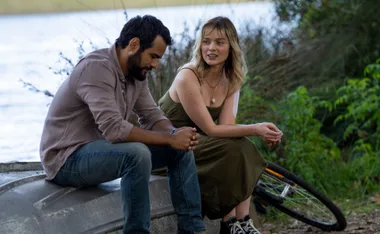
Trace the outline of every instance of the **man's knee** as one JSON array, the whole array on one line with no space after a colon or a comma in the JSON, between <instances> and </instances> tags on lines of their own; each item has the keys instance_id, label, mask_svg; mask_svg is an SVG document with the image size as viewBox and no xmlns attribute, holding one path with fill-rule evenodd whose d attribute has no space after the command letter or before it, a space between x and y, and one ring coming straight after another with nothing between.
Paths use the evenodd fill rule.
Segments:
<instances>
[{"instance_id":1,"label":"man's knee","mask_svg":"<svg viewBox=\"0 0 380 234\"><path fill-rule=\"evenodd\" d=\"M151 156L151 152L147 146L144 144L135 142L133 143L125 143L124 147L125 149L123 153L124 159L123 157L123 162L124 166L129 167L135 167L136 169L140 169L146 171L150 173L152 167Z\"/></svg>"},{"instance_id":2,"label":"man's knee","mask_svg":"<svg viewBox=\"0 0 380 234\"><path fill-rule=\"evenodd\" d=\"M178 154L179 154L179 160L184 161L186 161L188 164L189 165L195 164L195 160L193 151L186 151L180 150Z\"/></svg>"}]
</instances>

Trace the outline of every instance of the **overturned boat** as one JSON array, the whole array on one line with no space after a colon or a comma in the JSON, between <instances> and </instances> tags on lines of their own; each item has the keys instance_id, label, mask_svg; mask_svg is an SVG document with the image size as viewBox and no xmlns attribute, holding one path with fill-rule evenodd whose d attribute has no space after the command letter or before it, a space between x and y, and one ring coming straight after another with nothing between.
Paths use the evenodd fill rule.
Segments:
<instances>
[{"instance_id":1,"label":"overturned boat","mask_svg":"<svg viewBox=\"0 0 380 234\"><path fill-rule=\"evenodd\" d=\"M39 162L29 162L27 163L12 163L0 164L0 233L15 234L52 234L97 233L122 233L123 221L124 223L120 193L120 179L102 184L95 187L83 188L63 187L45 180L45 175ZM177 222L170 196L167 177L152 176L149 184L151 208L151 233L172 234L177 232ZM212 221L205 219L207 233L219 233L219 220Z\"/></svg>"}]
</instances>

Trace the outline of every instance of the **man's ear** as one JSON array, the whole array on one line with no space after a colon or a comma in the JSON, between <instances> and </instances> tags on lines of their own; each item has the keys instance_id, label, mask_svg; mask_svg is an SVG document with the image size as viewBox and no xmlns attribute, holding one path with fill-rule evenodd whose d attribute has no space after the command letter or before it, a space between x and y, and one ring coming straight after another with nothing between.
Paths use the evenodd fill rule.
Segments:
<instances>
[{"instance_id":1,"label":"man's ear","mask_svg":"<svg viewBox=\"0 0 380 234\"><path fill-rule=\"evenodd\" d=\"M131 51L131 52L136 53L140 48L140 39L137 37L135 37L131 39L129 43L129 47Z\"/></svg>"}]
</instances>

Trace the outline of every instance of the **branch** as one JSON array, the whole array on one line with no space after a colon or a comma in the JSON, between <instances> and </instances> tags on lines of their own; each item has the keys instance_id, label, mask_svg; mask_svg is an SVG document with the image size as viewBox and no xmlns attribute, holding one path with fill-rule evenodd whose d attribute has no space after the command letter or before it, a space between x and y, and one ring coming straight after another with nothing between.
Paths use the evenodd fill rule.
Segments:
<instances>
[{"instance_id":1,"label":"branch","mask_svg":"<svg viewBox=\"0 0 380 234\"><path fill-rule=\"evenodd\" d=\"M54 97L54 96L50 91L46 90L41 90L36 87L32 84L21 79L18 80L21 82L22 82L24 87L31 91L38 93L42 93L47 96L50 97Z\"/></svg>"}]
</instances>

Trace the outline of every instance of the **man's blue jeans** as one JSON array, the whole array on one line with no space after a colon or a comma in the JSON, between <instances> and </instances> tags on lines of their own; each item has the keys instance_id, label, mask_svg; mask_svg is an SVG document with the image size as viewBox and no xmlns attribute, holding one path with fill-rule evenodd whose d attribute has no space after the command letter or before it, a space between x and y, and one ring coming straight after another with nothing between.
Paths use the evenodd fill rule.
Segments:
<instances>
[{"instance_id":1,"label":"man's blue jeans","mask_svg":"<svg viewBox=\"0 0 380 234\"><path fill-rule=\"evenodd\" d=\"M151 170L157 168L167 167L168 177L171 196L174 208L178 217L178 233L190 234L204 230L205 228L202 220L200 191L194 157L192 151L187 152L180 150L176 150L168 147L150 146L140 143L125 143L113 144L104 140L99 140L85 145L74 152L67 160L52 182L65 186L91 186L116 179L121 177L121 191L124 207L123 207L125 219L124 232L130 234L150 233L150 212L149 191L148 187Z\"/></svg>"}]
</instances>

